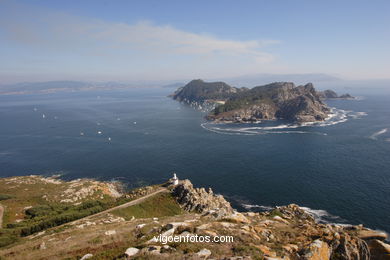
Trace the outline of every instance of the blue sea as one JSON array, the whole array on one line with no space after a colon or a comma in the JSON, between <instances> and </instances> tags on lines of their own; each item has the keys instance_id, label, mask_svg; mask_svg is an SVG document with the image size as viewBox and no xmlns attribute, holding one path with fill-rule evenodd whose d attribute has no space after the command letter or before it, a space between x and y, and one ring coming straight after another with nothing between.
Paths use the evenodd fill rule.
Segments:
<instances>
[{"instance_id":1,"label":"blue sea","mask_svg":"<svg viewBox=\"0 0 390 260\"><path fill-rule=\"evenodd\" d=\"M39 174L46 175L61 174L63 179L71 179L87 177L103 180L119 180L131 187L165 182L175 171L179 178L189 178L196 186L211 187L217 193L223 194L239 210L262 210L274 206L295 203L309 210L323 221L358 224L390 232L390 94L363 95L356 100L334 100L326 102L333 108L333 117L324 123L304 126L298 126L283 122L271 122L259 124L216 125L205 122L204 113L166 97L173 89L151 88L122 90L0 96L0 177Z\"/></svg>"}]
</instances>

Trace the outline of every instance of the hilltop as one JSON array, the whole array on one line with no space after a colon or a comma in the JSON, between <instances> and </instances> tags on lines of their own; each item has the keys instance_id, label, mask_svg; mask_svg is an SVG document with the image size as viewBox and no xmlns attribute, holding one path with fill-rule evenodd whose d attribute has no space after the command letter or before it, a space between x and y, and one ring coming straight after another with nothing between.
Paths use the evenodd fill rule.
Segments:
<instances>
[{"instance_id":1,"label":"hilltop","mask_svg":"<svg viewBox=\"0 0 390 260\"><path fill-rule=\"evenodd\" d=\"M184 86L179 88L171 95L173 99L190 103L191 102L203 102L209 100L225 100L231 97L232 94L238 93L247 89L243 88L236 88L229 85L223 82L206 82L200 79L196 79L198 80L193 80L188 83Z\"/></svg>"},{"instance_id":2,"label":"hilltop","mask_svg":"<svg viewBox=\"0 0 390 260\"><path fill-rule=\"evenodd\" d=\"M181 180L176 186L169 182L161 185L149 186L126 192L113 200L121 200L116 205L112 204L109 209L54 227L22 237L13 243L0 249L0 259L164 259L291 259L388 259L390 251L388 244L384 241L387 237L386 233L371 230L360 225L356 226L332 224L321 224L316 222L312 215L296 205L281 206L265 212L237 212L223 196L215 194L211 189L195 188L189 180ZM175 235L183 237L200 236L208 236L212 238L223 235L234 239L225 243L217 242L208 243L202 242L193 243L163 242L154 240L161 234L165 236ZM24 185L28 185L29 190L44 188L53 185L49 182L30 183L25 183L31 177L21 177ZM38 209L39 205L31 206L29 213L25 215L21 223L37 217L27 216ZM55 184L59 189L63 184L68 190L69 181ZM74 206L81 205L77 203L62 202L63 205ZM51 212L51 216L62 213ZM98 196L95 201L103 202Z\"/></svg>"}]
</instances>

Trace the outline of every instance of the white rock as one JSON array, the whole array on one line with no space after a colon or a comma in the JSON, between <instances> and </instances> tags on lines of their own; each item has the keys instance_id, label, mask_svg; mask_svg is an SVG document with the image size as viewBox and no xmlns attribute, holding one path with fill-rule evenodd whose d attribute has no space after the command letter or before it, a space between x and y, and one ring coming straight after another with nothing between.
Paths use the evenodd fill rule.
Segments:
<instances>
[{"instance_id":1,"label":"white rock","mask_svg":"<svg viewBox=\"0 0 390 260\"><path fill-rule=\"evenodd\" d=\"M256 213L252 212L248 212L247 214L249 217L253 217L256 216Z\"/></svg>"},{"instance_id":2,"label":"white rock","mask_svg":"<svg viewBox=\"0 0 390 260\"><path fill-rule=\"evenodd\" d=\"M289 222L288 221L284 219L279 216L274 216L273 219L278 221L281 222L286 223L284 224L289 224Z\"/></svg>"},{"instance_id":3,"label":"white rock","mask_svg":"<svg viewBox=\"0 0 390 260\"><path fill-rule=\"evenodd\" d=\"M39 249L42 250L46 249L47 248L45 242L43 242L39 245Z\"/></svg>"},{"instance_id":4,"label":"white rock","mask_svg":"<svg viewBox=\"0 0 390 260\"><path fill-rule=\"evenodd\" d=\"M201 250L196 254L200 257L206 258L209 257L211 255L211 251L205 248Z\"/></svg>"},{"instance_id":5,"label":"white rock","mask_svg":"<svg viewBox=\"0 0 390 260\"><path fill-rule=\"evenodd\" d=\"M106 231L105 234L105 235L112 236L110 235L115 235L116 233L116 231L114 230L108 230L110 231Z\"/></svg>"},{"instance_id":6,"label":"white rock","mask_svg":"<svg viewBox=\"0 0 390 260\"><path fill-rule=\"evenodd\" d=\"M94 255L89 253L85 255L79 260L85 260L90 258L93 257L93 256Z\"/></svg>"},{"instance_id":7,"label":"white rock","mask_svg":"<svg viewBox=\"0 0 390 260\"><path fill-rule=\"evenodd\" d=\"M132 247L128 248L125 252L125 255L129 257L136 255L139 251L139 249Z\"/></svg>"},{"instance_id":8,"label":"white rock","mask_svg":"<svg viewBox=\"0 0 390 260\"><path fill-rule=\"evenodd\" d=\"M135 227L138 229L139 229L143 228L146 224L140 224Z\"/></svg>"}]
</instances>

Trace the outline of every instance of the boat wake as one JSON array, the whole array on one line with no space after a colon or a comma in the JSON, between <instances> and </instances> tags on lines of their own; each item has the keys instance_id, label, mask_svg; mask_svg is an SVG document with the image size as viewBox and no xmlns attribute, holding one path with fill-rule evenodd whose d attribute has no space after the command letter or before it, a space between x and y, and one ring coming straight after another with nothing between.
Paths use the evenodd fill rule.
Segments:
<instances>
[{"instance_id":1,"label":"boat wake","mask_svg":"<svg viewBox=\"0 0 390 260\"><path fill-rule=\"evenodd\" d=\"M370 139L377 140L378 138L378 136L385 134L388 130L389 129L385 128L381 130L377 132L376 132L369 137ZM388 140L387 138L386 140Z\"/></svg>"},{"instance_id":2,"label":"boat wake","mask_svg":"<svg viewBox=\"0 0 390 260\"><path fill-rule=\"evenodd\" d=\"M210 122L202 123L201 127L209 131L220 134L235 135L247 135L270 134L307 134L328 135L322 132L313 131L308 127L322 127L334 125L345 122L349 119L359 119L368 114L364 112L355 112L341 109L331 108L331 114L324 121L318 122L311 122L296 124L289 124L269 125L269 122L265 123L264 122L254 123L239 123L235 124L231 123L216 123Z\"/></svg>"}]
</instances>

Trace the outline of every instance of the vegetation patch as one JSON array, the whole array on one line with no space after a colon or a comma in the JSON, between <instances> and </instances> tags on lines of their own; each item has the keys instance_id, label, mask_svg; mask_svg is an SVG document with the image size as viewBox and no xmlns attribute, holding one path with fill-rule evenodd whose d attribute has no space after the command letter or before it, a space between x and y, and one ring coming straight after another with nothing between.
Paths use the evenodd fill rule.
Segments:
<instances>
[{"instance_id":1,"label":"vegetation patch","mask_svg":"<svg viewBox=\"0 0 390 260\"><path fill-rule=\"evenodd\" d=\"M141 203L136 205L130 206L126 208L115 210L110 213L125 218L127 221L133 217L138 218L149 218L156 217L171 216L178 215L183 213L183 211L175 200L172 195L167 193L162 193L164 194L159 194L148 199Z\"/></svg>"},{"instance_id":2,"label":"vegetation patch","mask_svg":"<svg viewBox=\"0 0 390 260\"><path fill-rule=\"evenodd\" d=\"M7 200L13 197L13 196L6 194L0 194L0 201L5 200Z\"/></svg>"}]
</instances>

